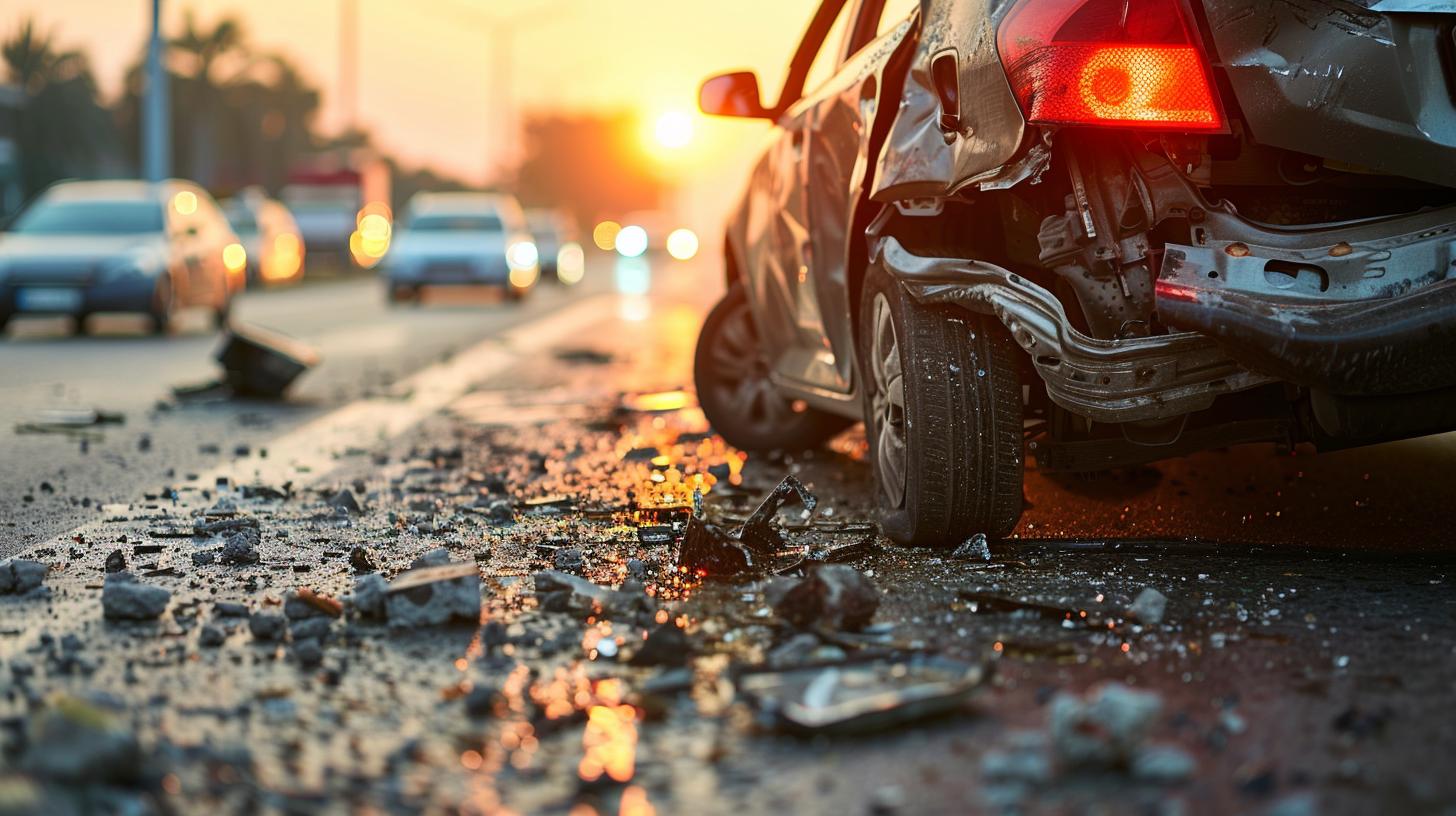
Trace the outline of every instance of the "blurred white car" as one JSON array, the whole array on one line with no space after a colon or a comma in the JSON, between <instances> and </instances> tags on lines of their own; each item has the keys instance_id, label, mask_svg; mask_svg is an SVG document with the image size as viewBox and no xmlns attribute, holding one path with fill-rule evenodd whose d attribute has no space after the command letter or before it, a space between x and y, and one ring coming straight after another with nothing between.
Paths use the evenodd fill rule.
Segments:
<instances>
[{"instance_id":1,"label":"blurred white car","mask_svg":"<svg viewBox=\"0 0 1456 816\"><path fill-rule=\"evenodd\" d=\"M424 286L488 285L502 287L509 297L521 298L535 285L540 274L539 253L527 227L523 211L514 197L502 194L464 193L418 193L407 205L402 228L398 231L380 268L393 303L417 301Z\"/></svg>"}]
</instances>

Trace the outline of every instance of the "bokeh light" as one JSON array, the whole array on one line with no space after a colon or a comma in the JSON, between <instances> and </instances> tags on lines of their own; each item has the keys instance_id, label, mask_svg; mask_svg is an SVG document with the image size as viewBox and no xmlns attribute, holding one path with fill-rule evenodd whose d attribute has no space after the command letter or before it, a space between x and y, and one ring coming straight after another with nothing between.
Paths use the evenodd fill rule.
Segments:
<instances>
[{"instance_id":1,"label":"bokeh light","mask_svg":"<svg viewBox=\"0 0 1456 816\"><path fill-rule=\"evenodd\" d=\"M613 251L616 247L616 241L622 229L621 225L615 221L607 220L596 225L593 231L593 242L600 249L604 251Z\"/></svg>"},{"instance_id":2,"label":"bokeh light","mask_svg":"<svg viewBox=\"0 0 1456 816\"><path fill-rule=\"evenodd\" d=\"M649 244L649 238L645 229L635 225L623 227L616 237L615 245L617 250L623 257L632 258L640 257L647 251Z\"/></svg>"},{"instance_id":3,"label":"bokeh light","mask_svg":"<svg viewBox=\"0 0 1456 816\"><path fill-rule=\"evenodd\" d=\"M245 249L240 243L230 243L224 248L222 256L226 268L230 273L237 274L245 270L247 263L247 254Z\"/></svg>"},{"instance_id":4,"label":"bokeh light","mask_svg":"<svg viewBox=\"0 0 1456 816\"><path fill-rule=\"evenodd\" d=\"M663 113L657 120L654 131L656 140L660 146L674 150L684 148L692 141L694 130L692 119L688 114L678 111Z\"/></svg>"},{"instance_id":5,"label":"bokeh light","mask_svg":"<svg viewBox=\"0 0 1456 816\"><path fill-rule=\"evenodd\" d=\"M677 260L686 261L695 257L699 250L699 238L692 230L685 228L679 228L670 233L666 241L666 248L669 254Z\"/></svg>"},{"instance_id":6,"label":"bokeh light","mask_svg":"<svg viewBox=\"0 0 1456 816\"><path fill-rule=\"evenodd\" d=\"M559 281L564 284L571 285L578 283L584 278L585 264L585 254L580 244L573 242L568 242L561 247L557 255L556 273Z\"/></svg>"},{"instance_id":7,"label":"bokeh light","mask_svg":"<svg viewBox=\"0 0 1456 816\"><path fill-rule=\"evenodd\" d=\"M184 215L190 215L196 212L198 201L197 196L191 191L184 190L176 194L173 200L173 206L177 213Z\"/></svg>"}]
</instances>

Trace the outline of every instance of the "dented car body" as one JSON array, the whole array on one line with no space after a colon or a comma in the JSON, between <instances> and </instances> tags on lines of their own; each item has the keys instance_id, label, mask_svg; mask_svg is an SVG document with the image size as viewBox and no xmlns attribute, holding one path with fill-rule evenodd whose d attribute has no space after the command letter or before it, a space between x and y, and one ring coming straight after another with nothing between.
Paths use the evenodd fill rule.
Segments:
<instances>
[{"instance_id":1,"label":"dented car body","mask_svg":"<svg viewBox=\"0 0 1456 816\"><path fill-rule=\"evenodd\" d=\"M811 443L851 421L865 420L889 533L906 542L949 544L973 532L1009 533L1019 513L1023 449L1044 469L1096 471L1241 442L1310 443L1329 449L1452 430L1456 423L1456 3L1439 0L927 0L896 21L884 0L827 0L811 22L777 106L763 106L745 74L718 77L703 86L706 112L771 118L775 126L724 242L731 295L706 325L698 356L700 397L709 416L730 441L752 448ZM823 48L840 48L834 75L805 91L806 67ZM839 17L847 20L840 45L827 35Z\"/></svg>"}]
</instances>

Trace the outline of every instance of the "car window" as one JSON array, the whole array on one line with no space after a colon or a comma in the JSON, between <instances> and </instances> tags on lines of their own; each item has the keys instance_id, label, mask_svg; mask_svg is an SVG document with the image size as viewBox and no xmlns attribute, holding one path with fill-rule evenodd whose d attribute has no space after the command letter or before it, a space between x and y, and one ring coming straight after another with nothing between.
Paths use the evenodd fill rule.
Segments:
<instances>
[{"instance_id":1,"label":"car window","mask_svg":"<svg viewBox=\"0 0 1456 816\"><path fill-rule=\"evenodd\" d=\"M503 223L497 215L452 214L429 214L414 217L409 224L409 230L419 232L503 232Z\"/></svg>"},{"instance_id":2,"label":"car window","mask_svg":"<svg viewBox=\"0 0 1456 816\"><path fill-rule=\"evenodd\" d=\"M811 92L829 80L837 69L844 55L845 33L848 27L854 4L846 1L842 7L810 66L803 86L806 91Z\"/></svg>"},{"instance_id":3,"label":"car window","mask_svg":"<svg viewBox=\"0 0 1456 816\"><path fill-rule=\"evenodd\" d=\"M162 231L163 225L162 208L158 203L150 201L75 201L49 202L41 201L25 212L17 221L13 231L20 234L49 235L114 234L138 234Z\"/></svg>"},{"instance_id":4,"label":"car window","mask_svg":"<svg viewBox=\"0 0 1456 816\"><path fill-rule=\"evenodd\" d=\"M881 11L876 37L882 36L909 18L913 11L919 7L921 0L883 0L883 7Z\"/></svg>"}]
</instances>

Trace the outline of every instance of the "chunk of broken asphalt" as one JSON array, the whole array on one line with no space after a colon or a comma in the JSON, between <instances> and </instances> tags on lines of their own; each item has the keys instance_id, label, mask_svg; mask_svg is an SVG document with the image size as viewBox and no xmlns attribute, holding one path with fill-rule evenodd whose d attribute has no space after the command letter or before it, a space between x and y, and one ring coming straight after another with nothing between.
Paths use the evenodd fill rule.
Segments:
<instances>
[{"instance_id":1,"label":"chunk of broken asphalt","mask_svg":"<svg viewBox=\"0 0 1456 816\"><path fill-rule=\"evenodd\" d=\"M580 549L572 547L556 550L553 556L553 566L556 571L580 575L584 572L586 564L584 555Z\"/></svg>"},{"instance_id":2,"label":"chunk of broken asphalt","mask_svg":"<svg viewBox=\"0 0 1456 816\"><path fill-rule=\"evenodd\" d=\"M11 559L0 564L0 595L7 594L25 595L42 587L48 567L43 562L21 559Z\"/></svg>"},{"instance_id":3,"label":"chunk of broken asphalt","mask_svg":"<svg viewBox=\"0 0 1456 816\"><path fill-rule=\"evenodd\" d=\"M1061 692L1052 701L1049 712L1050 727L1055 755L1064 767L1113 768L1129 769L1162 707L1161 697L1153 693L1135 690L1111 681L1096 687L1083 697Z\"/></svg>"},{"instance_id":4,"label":"chunk of broken asphalt","mask_svg":"<svg viewBox=\"0 0 1456 816\"><path fill-rule=\"evenodd\" d=\"M1153 625L1160 623L1164 617L1168 600L1166 596L1152 587L1146 587L1137 596L1128 609L1129 614L1142 623Z\"/></svg>"},{"instance_id":5,"label":"chunk of broken asphalt","mask_svg":"<svg viewBox=\"0 0 1456 816\"><path fill-rule=\"evenodd\" d=\"M32 717L28 725L25 751L19 762L19 768L41 778L63 783L103 784L131 784L140 780L145 759L135 734L114 714L88 702L72 697L59 697Z\"/></svg>"},{"instance_id":6,"label":"chunk of broken asphalt","mask_svg":"<svg viewBox=\"0 0 1456 816\"><path fill-rule=\"evenodd\" d=\"M351 490L343 488L326 500L328 505L337 511L342 511L350 515L359 515L363 509Z\"/></svg>"},{"instance_id":7,"label":"chunk of broken asphalt","mask_svg":"<svg viewBox=\"0 0 1456 816\"><path fill-rule=\"evenodd\" d=\"M352 593L346 598L346 605L352 612L355 617L369 619L381 619L386 615L385 599L389 583L378 573L372 572L360 576L355 582Z\"/></svg>"},{"instance_id":8,"label":"chunk of broken asphalt","mask_svg":"<svg viewBox=\"0 0 1456 816\"><path fill-rule=\"evenodd\" d=\"M402 575L390 585L385 595L386 616L392 627L407 628L442 624L457 620L475 623L479 621L481 604L478 568L473 564L448 564L414 569Z\"/></svg>"},{"instance_id":9,"label":"chunk of broken asphalt","mask_svg":"<svg viewBox=\"0 0 1456 816\"><path fill-rule=\"evenodd\" d=\"M350 566L357 573L377 572L380 568L378 558L372 549L365 545L356 545L350 552Z\"/></svg>"},{"instance_id":10,"label":"chunk of broken asphalt","mask_svg":"<svg viewBox=\"0 0 1456 816\"><path fill-rule=\"evenodd\" d=\"M218 561L225 564L238 565L246 565L259 563L260 557L256 546L258 537L255 531L251 536L245 531L239 531L228 535L218 556Z\"/></svg>"},{"instance_id":11,"label":"chunk of broken asphalt","mask_svg":"<svg viewBox=\"0 0 1456 816\"><path fill-rule=\"evenodd\" d=\"M825 564L814 567L806 577L785 591L774 605L775 612L791 624L800 627L820 625L837 630L858 631L871 622L880 603L879 591L868 577L851 567L840 564Z\"/></svg>"},{"instance_id":12,"label":"chunk of broken asphalt","mask_svg":"<svg viewBox=\"0 0 1456 816\"><path fill-rule=\"evenodd\" d=\"M282 639L285 628L285 620L283 616L276 613L256 612L249 616L248 622L249 630L255 639L261 641L276 641Z\"/></svg>"},{"instance_id":13,"label":"chunk of broken asphalt","mask_svg":"<svg viewBox=\"0 0 1456 816\"><path fill-rule=\"evenodd\" d=\"M151 620L160 616L170 603L171 593L166 588L138 583L134 575L126 571L109 574L105 579L102 592L103 617L115 620Z\"/></svg>"},{"instance_id":14,"label":"chunk of broken asphalt","mask_svg":"<svg viewBox=\"0 0 1456 816\"><path fill-rule=\"evenodd\" d=\"M690 640L683 630L670 622L660 624L649 632L642 645L628 661L631 665L642 666L684 666L691 660L694 651Z\"/></svg>"}]
</instances>

